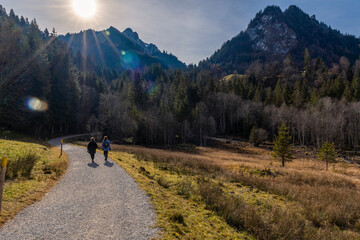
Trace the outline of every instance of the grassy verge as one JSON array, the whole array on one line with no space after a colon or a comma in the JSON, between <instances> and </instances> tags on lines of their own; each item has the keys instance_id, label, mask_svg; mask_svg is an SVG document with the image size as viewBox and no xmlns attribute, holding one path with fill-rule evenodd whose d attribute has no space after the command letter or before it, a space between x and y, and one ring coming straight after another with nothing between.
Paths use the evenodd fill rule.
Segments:
<instances>
[{"instance_id":1,"label":"grassy verge","mask_svg":"<svg viewBox=\"0 0 360 240\"><path fill-rule=\"evenodd\" d=\"M280 163L273 163L269 152L249 147L235 151L229 150L196 148L190 153L147 148L135 146L113 146L111 157L115 160L133 176L143 189L147 191L151 197L158 215L159 225L164 231L164 239L171 239L175 237L185 239L220 238L233 239L253 236L257 239L360 239L360 209L359 176L353 166L340 164L335 166L333 170L329 172L323 171L323 164L317 162L313 159L297 159L285 168L279 167ZM346 174L353 173L351 177Z\"/></svg>"},{"instance_id":2,"label":"grassy verge","mask_svg":"<svg viewBox=\"0 0 360 240\"><path fill-rule=\"evenodd\" d=\"M253 239L250 235L245 232L233 228L223 220L224 219L207 207L205 203L199 200L199 196L195 195L197 176L187 176L160 169L153 162L137 160L133 154L117 151L110 153L111 158L126 170L150 196L157 214L158 225L162 230L162 239Z\"/></svg>"},{"instance_id":3,"label":"grassy verge","mask_svg":"<svg viewBox=\"0 0 360 240\"><path fill-rule=\"evenodd\" d=\"M50 189L60 180L68 165L68 160L66 154L59 158L60 153L59 149L53 148L43 142L29 138L23 138L19 135L15 135L14 139L9 139L11 136L6 139L0 139L0 157L5 155L9 157L8 165L4 190L2 209L0 216L0 227L8 220L14 217L16 214L29 205L41 200Z\"/></svg>"}]
</instances>

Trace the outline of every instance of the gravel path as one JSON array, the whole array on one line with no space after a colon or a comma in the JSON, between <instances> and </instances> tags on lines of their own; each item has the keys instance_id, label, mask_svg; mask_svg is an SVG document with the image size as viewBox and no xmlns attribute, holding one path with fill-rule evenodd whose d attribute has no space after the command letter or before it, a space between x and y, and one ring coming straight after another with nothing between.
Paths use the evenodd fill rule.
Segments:
<instances>
[{"instance_id":1,"label":"gravel path","mask_svg":"<svg viewBox=\"0 0 360 240\"><path fill-rule=\"evenodd\" d=\"M150 239L157 236L155 216L148 197L144 192L140 190L132 178L117 164L110 160L108 164L104 164L103 154L97 153L95 157L96 164L90 164L91 160L89 155L84 148L64 144L64 149L70 160L69 168L61 181L45 196L43 200L28 207L11 220L0 229L0 239L106 239ZM55 146L59 145L61 139L54 139L48 142Z\"/></svg>"}]
</instances>

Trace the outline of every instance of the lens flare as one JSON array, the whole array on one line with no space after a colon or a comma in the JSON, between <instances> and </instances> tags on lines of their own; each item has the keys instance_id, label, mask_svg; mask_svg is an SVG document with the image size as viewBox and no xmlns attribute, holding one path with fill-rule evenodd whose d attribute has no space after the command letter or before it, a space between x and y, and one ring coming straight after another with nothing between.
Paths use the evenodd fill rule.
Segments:
<instances>
[{"instance_id":1,"label":"lens flare","mask_svg":"<svg viewBox=\"0 0 360 240\"><path fill-rule=\"evenodd\" d=\"M48 108L48 104L46 102L42 101L37 98L32 97L27 99L26 104L27 108L32 111L36 111L45 112Z\"/></svg>"},{"instance_id":2,"label":"lens flare","mask_svg":"<svg viewBox=\"0 0 360 240\"><path fill-rule=\"evenodd\" d=\"M121 53L120 60L121 65L124 69L128 70L132 70L136 69L140 67L140 62L139 58L136 53L129 51L125 51L123 50L119 53Z\"/></svg>"}]
</instances>

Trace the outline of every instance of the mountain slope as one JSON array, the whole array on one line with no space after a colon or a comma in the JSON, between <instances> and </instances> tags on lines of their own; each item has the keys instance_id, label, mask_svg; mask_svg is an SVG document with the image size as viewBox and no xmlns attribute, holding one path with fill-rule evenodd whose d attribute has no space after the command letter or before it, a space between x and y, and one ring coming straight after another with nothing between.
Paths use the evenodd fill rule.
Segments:
<instances>
[{"instance_id":1,"label":"mountain slope","mask_svg":"<svg viewBox=\"0 0 360 240\"><path fill-rule=\"evenodd\" d=\"M89 56L96 64L121 71L122 70L134 69L153 64L158 63L162 65L166 68L183 68L187 66L178 60L175 56L162 52L153 44L146 44L139 38L138 34L130 29L126 29L123 33L113 27L111 27L105 30L99 31L89 30L74 34L67 34L64 36L59 36L59 38L66 42L70 48L72 48L75 53L79 51L85 56Z\"/></svg>"},{"instance_id":2,"label":"mountain slope","mask_svg":"<svg viewBox=\"0 0 360 240\"><path fill-rule=\"evenodd\" d=\"M220 65L224 71L230 72L236 70L242 72L255 60L259 60L263 62L276 61L280 61L290 54L295 64L302 64L305 49L308 48L313 57L322 57L325 62L329 64L339 61L340 57L345 56L352 62L359 57L360 51L359 46L360 40L353 36L341 34L338 30L334 30L325 24L320 22L313 16L311 17L296 6L291 6L283 12L278 6L269 6L264 11L260 11L250 23L246 31L242 32L231 40L227 42L207 60L200 63L200 65L215 64Z\"/></svg>"}]
</instances>

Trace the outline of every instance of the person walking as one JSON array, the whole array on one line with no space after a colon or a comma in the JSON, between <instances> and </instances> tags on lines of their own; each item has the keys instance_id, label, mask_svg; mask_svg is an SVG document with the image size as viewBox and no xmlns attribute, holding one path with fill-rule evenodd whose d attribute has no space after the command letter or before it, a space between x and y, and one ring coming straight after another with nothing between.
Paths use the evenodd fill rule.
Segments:
<instances>
[{"instance_id":1,"label":"person walking","mask_svg":"<svg viewBox=\"0 0 360 240\"><path fill-rule=\"evenodd\" d=\"M95 142L95 138L93 137L91 137L91 139L87 147L88 153L90 154L92 161L92 163L94 163L94 159L96 151L96 150L98 147L97 143Z\"/></svg>"},{"instance_id":2,"label":"person walking","mask_svg":"<svg viewBox=\"0 0 360 240\"><path fill-rule=\"evenodd\" d=\"M102 149L104 152L105 161L107 161L108 155L108 151L111 150L110 141L109 141L107 136L104 136L102 143Z\"/></svg>"}]
</instances>

